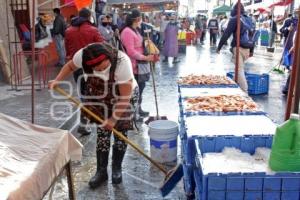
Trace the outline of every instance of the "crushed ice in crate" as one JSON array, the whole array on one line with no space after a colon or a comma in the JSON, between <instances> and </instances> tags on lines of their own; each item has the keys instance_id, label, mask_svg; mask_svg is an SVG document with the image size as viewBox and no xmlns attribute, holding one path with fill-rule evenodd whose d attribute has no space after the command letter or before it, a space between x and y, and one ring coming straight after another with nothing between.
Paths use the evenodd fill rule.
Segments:
<instances>
[{"instance_id":1,"label":"crushed ice in crate","mask_svg":"<svg viewBox=\"0 0 300 200\"><path fill-rule=\"evenodd\" d=\"M255 154L251 155L248 153L241 152L241 150L234 148L225 147L222 152L218 153L205 153L203 156L202 165L204 174L213 173L243 173L264 172L269 174L273 173L268 166L269 157L271 152L270 148L256 148Z\"/></svg>"}]
</instances>

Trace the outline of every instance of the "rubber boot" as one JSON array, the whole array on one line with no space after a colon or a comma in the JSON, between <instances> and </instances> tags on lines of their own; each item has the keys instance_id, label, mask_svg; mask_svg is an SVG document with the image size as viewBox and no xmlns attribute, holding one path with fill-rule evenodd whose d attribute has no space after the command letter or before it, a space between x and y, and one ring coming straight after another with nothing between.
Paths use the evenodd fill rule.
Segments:
<instances>
[{"instance_id":1,"label":"rubber boot","mask_svg":"<svg viewBox=\"0 0 300 200\"><path fill-rule=\"evenodd\" d=\"M122 181L122 163L126 150L119 150L118 148L114 147L113 147L112 164L112 183L115 184L120 184Z\"/></svg>"},{"instance_id":2,"label":"rubber boot","mask_svg":"<svg viewBox=\"0 0 300 200\"><path fill-rule=\"evenodd\" d=\"M176 57L174 57L173 62L173 64L178 63L181 61Z\"/></svg>"},{"instance_id":3,"label":"rubber boot","mask_svg":"<svg viewBox=\"0 0 300 200\"><path fill-rule=\"evenodd\" d=\"M97 159L97 170L94 176L90 179L89 184L89 186L93 189L97 188L98 187L103 183L108 180L107 168L108 162L109 153L108 151L106 152L97 151L96 153Z\"/></svg>"},{"instance_id":4,"label":"rubber boot","mask_svg":"<svg viewBox=\"0 0 300 200\"><path fill-rule=\"evenodd\" d=\"M139 105L139 110L138 108L139 116L144 117L145 117L149 116L149 112L143 111L141 107L141 105Z\"/></svg>"}]
</instances>

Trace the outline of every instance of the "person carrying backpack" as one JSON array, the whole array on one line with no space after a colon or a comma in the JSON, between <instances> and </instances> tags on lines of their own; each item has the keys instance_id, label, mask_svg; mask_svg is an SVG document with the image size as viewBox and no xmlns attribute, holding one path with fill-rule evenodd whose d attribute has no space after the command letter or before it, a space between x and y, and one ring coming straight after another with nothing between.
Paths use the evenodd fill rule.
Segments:
<instances>
[{"instance_id":1,"label":"person carrying backpack","mask_svg":"<svg viewBox=\"0 0 300 200\"><path fill-rule=\"evenodd\" d=\"M244 8L242 4L241 5L241 16L240 21L241 19L240 37L239 60L238 79L238 83L242 90L246 92L248 91L248 87L245 75L244 68L244 63L250 55L250 50L253 50L255 42L256 35L255 33L253 38L250 38L250 34L254 29L252 21L252 19L245 14ZM220 53L220 51L222 47L229 38L233 34L233 38L231 44L233 55L233 59L234 63L236 61L235 56L236 58L236 47L237 43L236 40L237 20L237 16L238 4L239 3L235 4L232 11L231 12L231 17L228 23L228 25L221 38L218 45L217 49L217 53Z\"/></svg>"}]
</instances>

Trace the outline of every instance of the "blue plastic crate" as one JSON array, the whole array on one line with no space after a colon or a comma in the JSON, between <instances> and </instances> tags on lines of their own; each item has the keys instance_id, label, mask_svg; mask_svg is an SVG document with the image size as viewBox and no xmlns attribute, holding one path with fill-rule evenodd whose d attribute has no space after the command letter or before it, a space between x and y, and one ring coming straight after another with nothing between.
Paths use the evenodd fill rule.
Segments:
<instances>
[{"instance_id":1,"label":"blue plastic crate","mask_svg":"<svg viewBox=\"0 0 300 200\"><path fill-rule=\"evenodd\" d=\"M263 46L269 46L269 32L266 30L260 30L260 45Z\"/></svg>"},{"instance_id":2,"label":"blue plastic crate","mask_svg":"<svg viewBox=\"0 0 300 200\"><path fill-rule=\"evenodd\" d=\"M269 75L264 73L259 75L260 74L245 73L248 85L248 92L250 95L267 94L269 90ZM227 73L227 76L233 79L234 79L234 72L231 72Z\"/></svg>"},{"instance_id":3,"label":"blue plastic crate","mask_svg":"<svg viewBox=\"0 0 300 200\"><path fill-rule=\"evenodd\" d=\"M261 41L260 45L263 46L269 47L267 46L269 46L269 42Z\"/></svg>"},{"instance_id":4,"label":"blue plastic crate","mask_svg":"<svg viewBox=\"0 0 300 200\"><path fill-rule=\"evenodd\" d=\"M187 149L187 140L181 140L181 149L182 159L183 171L184 175L183 179L185 194L188 196L190 196L194 194L195 189L194 174L193 172L194 170L192 165L187 163L186 161Z\"/></svg>"},{"instance_id":5,"label":"blue plastic crate","mask_svg":"<svg viewBox=\"0 0 300 200\"><path fill-rule=\"evenodd\" d=\"M208 152L212 151L221 152L224 147L238 147L246 151L254 152L255 148L256 147L271 146L272 142L272 136L248 135L246 136L238 136L240 137L232 136L226 136L204 137L195 137L191 138L181 139L181 145L182 159L184 166L184 186L186 194L192 194L195 190L195 177L194 172L196 168L194 168L198 165L196 162L197 149L195 145L195 140L197 140L202 147Z\"/></svg>"},{"instance_id":6,"label":"blue plastic crate","mask_svg":"<svg viewBox=\"0 0 300 200\"><path fill-rule=\"evenodd\" d=\"M262 138L251 141L246 141L250 138L245 137L241 142L233 141L228 145L222 142L219 145L214 138L205 140L195 139L195 146L198 156L196 156L195 162L197 167L194 168L194 175L196 186L196 190L197 198L203 200L209 200L213 199L220 200L252 200L256 199L263 200L299 200L300 188L300 173L277 173L273 175L269 175L261 172L253 173L231 173L227 174L217 173L202 174L201 163L200 159L203 153L212 152L220 152L223 146L231 146L242 150L241 151L253 154L256 147L271 147L271 143L272 137L268 138Z\"/></svg>"},{"instance_id":7,"label":"blue plastic crate","mask_svg":"<svg viewBox=\"0 0 300 200\"><path fill-rule=\"evenodd\" d=\"M195 160L197 152L197 149L201 148L201 153L216 152L220 152L226 147L234 147L240 149L244 152L248 152L253 154L255 152L255 148L260 147L271 147L272 143L272 135L253 135L235 136L231 136L212 136L206 137L208 136L188 138L185 143L186 144L185 149L186 147L184 158L186 163L190 165L196 165ZM197 141L198 145L195 145L195 141Z\"/></svg>"}]
</instances>

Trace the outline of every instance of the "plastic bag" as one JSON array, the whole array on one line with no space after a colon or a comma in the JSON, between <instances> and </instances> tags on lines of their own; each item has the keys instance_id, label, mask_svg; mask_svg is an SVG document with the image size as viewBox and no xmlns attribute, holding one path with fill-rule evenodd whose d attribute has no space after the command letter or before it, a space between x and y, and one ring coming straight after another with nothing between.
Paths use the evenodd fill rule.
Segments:
<instances>
[{"instance_id":1,"label":"plastic bag","mask_svg":"<svg viewBox=\"0 0 300 200\"><path fill-rule=\"evenodd\" d=\"M178 32L177 39L180 40L186 40L186 31L181 30L183 31Z\"/></svg>"},{"instance_id":2,"label":"plastic bag","mask_svg":"<svg viewBox=\"0 0 300 200\"><path fill-rule=\"evenodd\" d=\"M147 50L148 54L152 55L156 55L160 54L160 52L158 48L156 46L151 40L147 39L145 41L145 47Z\"/></svg>"}]
</instances>

